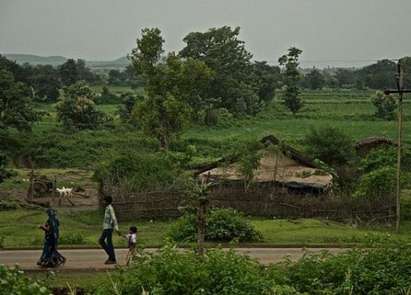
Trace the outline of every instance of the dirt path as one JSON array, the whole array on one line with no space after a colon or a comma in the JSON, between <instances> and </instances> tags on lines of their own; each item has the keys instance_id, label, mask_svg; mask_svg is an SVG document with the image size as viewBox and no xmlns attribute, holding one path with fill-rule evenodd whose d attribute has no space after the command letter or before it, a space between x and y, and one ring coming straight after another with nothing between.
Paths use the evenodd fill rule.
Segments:
<instances>
[{"instance_id":1,"label":"dirt path","mask_svg":"<svg viewBox=\"0 0 411 295\"><path fill-rule=\"evenodd\" d=\"M61 252L67 259L66 264L58 268L59 271L102 271L116 268L113 266L104 265L106 256L103 250L95 249L74 249L70 250L66 250L61 250ZM287 257L293 260L297 260L305 253L314 253L326 250L334 254L344 251L344 249L332 248L309 248L305 249L301 248L235 248L237 252L251 257L256 259L263 264L268 264L278 262ZM20 268L27 271L38 271L45 270L38 267L36 263L41 253L40 250L5 250L0 252L0 264L11 266L19 265ZM116 253L118 261L121 266L125 264L125 257L128 249L117 249ZM146 251L156 251L156 249L146 249Z\"/></svg>"}]
</instances>

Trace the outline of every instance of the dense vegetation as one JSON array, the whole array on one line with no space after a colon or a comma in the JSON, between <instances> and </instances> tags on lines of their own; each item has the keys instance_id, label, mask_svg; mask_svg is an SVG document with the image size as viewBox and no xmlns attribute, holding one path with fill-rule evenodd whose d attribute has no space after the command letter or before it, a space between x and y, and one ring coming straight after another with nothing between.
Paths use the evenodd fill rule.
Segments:
<instances>
[{"instance_id":1,"label":"dense vegetation","mask_svg":"<svg viewBox=\"0 0 411 295\"><path fill-rule=\"evenodd\" d=\"M209 250L204 258L190 252L181 253L169 246L162 249L160 254L151 255L147 254L137 257L132 266L124 272L114 276L112 286L98 289L97 294L110 294L114 291L118 294L141 294L145 292L152 294L249 294L281 294L285 295L312 294L408 294L411 289L409 278L411 274L410 250L406 247L385 248L366 250L353 250L334 256L325 253L317 255L307 255L296 263L290 261L275 265L264 267L247 257L236 254L231 251Z\"/></svg>"},{"instance_id":2,"label":"dense vegetation","mask_svg":"<svg viewBox=\"0 0 411 295\"><path fill-rule=\"evenodd\" d=\"M46 283L40 282L27 278L21 270L17 269L9 269L2 265L0 265L0 294L21 295L47 295L51 294L50 290L47 288Z\"/></svg>"},{"instance_id":3,"label":"dense vegetation","mask_svg":"<svg viewBox=\"0 0 411 295\"><path fill-rule=\"evenodd\" d=\"M242 214L232 209L213 209L208 212L206 219L207 222L206 227L205 241L222 242L229 242L233 241L246 242L257 242L262 240L262 234L255 229L244 217ZM169 235L171 238L177 242L191 242L195 241L197 232L196 225L197 220L195 215L191 213L187 213L178 219L171 229Z\"/></svg>"}]
</instances>

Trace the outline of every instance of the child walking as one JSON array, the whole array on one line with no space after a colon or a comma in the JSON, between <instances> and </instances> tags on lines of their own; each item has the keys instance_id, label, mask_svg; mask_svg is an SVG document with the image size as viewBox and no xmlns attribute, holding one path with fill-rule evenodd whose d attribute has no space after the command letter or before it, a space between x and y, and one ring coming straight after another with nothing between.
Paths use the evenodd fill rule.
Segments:
<instances>
[{"instance_id":1,"label":"child walking","mask_svg":"<svg viewBox=\"0 0 411 295\"><path fill-rule=\"evenodd\" d=\"M136 253L137 232L137 228L136 226L132 226L129 228L129 232L125 237L128 241L128 248L129 250L127 254L126 259L127 266L129 265L133 258Z\"/></svg>"}]
</instances>

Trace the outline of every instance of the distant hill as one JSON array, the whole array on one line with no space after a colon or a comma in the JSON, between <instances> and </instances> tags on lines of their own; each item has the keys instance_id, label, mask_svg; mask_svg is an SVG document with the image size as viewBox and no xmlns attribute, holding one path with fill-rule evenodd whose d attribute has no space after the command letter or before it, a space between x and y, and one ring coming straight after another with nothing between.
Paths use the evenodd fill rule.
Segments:
<instances>
[{"instance_id":1,"label":"distant hill","mask_svg":"<svg viewBox=\"0 0 411 295\"><path fill-rule=\"evenodd\" d=\"M46 57L28 54L4 54L5 57L18 63L18 64L22 64L27 63L34 65L39 65L39 64L56 66L64 63L64 62L68 59L62 56L50 56Z\"/></svg>"},{"instance_id":2,"label":"distant hill","mask_svg":"<svg viewBox=\"0 0 411 295\"><path fill-rule=\"evenodd\" d=\"M62 64L67 61L68 58L61 56L47 56L47 57L35 55L27 54L2 54L7 58L21 64L27 63L33 65L48 65L57 66ZM116 69L120 70L125 68L130 62L126 56L109 61L86 61L86 65L92 69L97 70L105 70Z\"/></svg>"},{"instance_id":3,"label":"distant hill","mask_svg":"<svg viewBox=\"0 0 411 295\"><path fill-rule=\"evenodd\" d=\"M90 68L98 70L99 69L124 69L128 64L129 66L130 62L126 56L110 61L86 61L87 66L91 67Z\"/></svg>"}]
</instances>

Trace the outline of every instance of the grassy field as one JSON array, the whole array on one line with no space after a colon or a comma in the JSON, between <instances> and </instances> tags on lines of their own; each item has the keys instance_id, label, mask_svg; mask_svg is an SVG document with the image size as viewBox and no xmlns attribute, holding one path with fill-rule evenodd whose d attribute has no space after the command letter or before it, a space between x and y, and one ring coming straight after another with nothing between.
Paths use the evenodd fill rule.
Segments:
<instances>
[{"instance_id":1,"label":"grassy field","mask_svg":"<svg viewBox=\"0 0 411 295\"><path fill-rule=\"evenodd\" d=\"M399 235L392 233L390 228L384 227L354 227L350 225L327 220L305 219L290 220L282 219L265 219L250 217L250 221L263 235L263 241L254 245L267 246L283 246L336 245L367 244L371 242L382 242L390 240L411 243L411 220L403 220ZM20 210L3 211L0 216L0 239L2 248L40 248L43 240L43 233L37 227L46 221L46 213L41 210L36 210L18 209ZM78 247L83 246L98 247L97 241L101 231L102 214L98 211L74 211L67 209L60 209L59 213L61 225L61 234L60 247ZM163 245L167 239L170 228L175 220L136 220L120 223L120 230L125 233L131 225L137 225L139 230L138 243L140 247L157 247ZM118 247L126 247L126 241L120 237L114 235L114 244Z\"/></svg>"}]
</instances>

